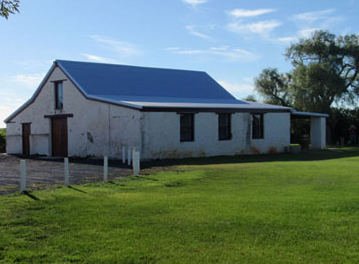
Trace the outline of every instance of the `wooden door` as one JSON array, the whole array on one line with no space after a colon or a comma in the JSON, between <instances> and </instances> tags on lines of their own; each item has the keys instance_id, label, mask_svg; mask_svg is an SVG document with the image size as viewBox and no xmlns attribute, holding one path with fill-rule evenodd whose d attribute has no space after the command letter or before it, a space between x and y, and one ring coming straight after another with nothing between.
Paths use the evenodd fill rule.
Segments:
<instances>
[{"instance_id":1,"label":"wooden door","mask_svg":"<svg viewBox=\"0 0 359 264\"><path fill-rule=\"evenodd\" d=\"M68 153L68 141L67 122L67 118L65 117L66 118L60 117L62 118L52 118L51 120L52 150L52 156L57 157L67 157Z\"/></svg>"},{"instance_id":2,"label":"wooden door","mask_svg":"<svg viewBox=\"0 0 359 264\"><path fill-rule=\"evenodd\" d=\"M30 140L31 128L30 123L23 123L22 126L22 141L23 155L25 156L29 156L30 154Z\"/></svg>"}]
</instances>

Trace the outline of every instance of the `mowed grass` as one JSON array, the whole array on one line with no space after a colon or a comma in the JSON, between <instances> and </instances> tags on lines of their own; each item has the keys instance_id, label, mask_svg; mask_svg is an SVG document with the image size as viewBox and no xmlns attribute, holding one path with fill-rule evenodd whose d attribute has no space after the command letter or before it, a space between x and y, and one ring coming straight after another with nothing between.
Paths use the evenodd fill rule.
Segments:
<instances>
[{"instance_id":1,"label":"mowed grass","mask_svg":"<svg viewBox=\"0 0 359 264\"><path fill-rule=\"evenodd\" d=\"M15 194L0 197L0 263L186 263L359 263L359 149L351 149L313 152L295 155L288 154L265 156L186 160L193 165L181 165L159 173L119 180L112 183L98 183L32 192L33 199L26 195Z\"/></svg>"}]
</instances>

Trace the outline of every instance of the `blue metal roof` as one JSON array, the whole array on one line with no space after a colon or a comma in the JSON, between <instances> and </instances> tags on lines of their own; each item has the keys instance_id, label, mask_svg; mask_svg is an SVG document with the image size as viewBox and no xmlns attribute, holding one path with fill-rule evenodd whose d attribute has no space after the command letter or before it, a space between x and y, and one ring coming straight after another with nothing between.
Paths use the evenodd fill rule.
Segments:
<instances>
[{"instance_id":1,"label":"blue metal roof","mask_svg":"<svg viewBox=\"0 0 359 264\"><path fill-rule=\"evenodd\" d=\"M56 60L30 99L7 118L4 122L8 123L17 115L32 103L36 98L56 66L60 67L83 94L89 99L104 101L130 107L135 109L156 108L178 108L241 109L249 111L253 110L284 111L288 111L292 108L250 102L238 100L234 97L205 72L130 66L110 64Z\"/></svg>"},{"instance_id":2,"label":"blue metal roof","mask_svg":"<svg viewBox=\"0 0 359 264\"><path fill-rule=\"evenodd\" d=\"M229 100L236 100L233 96L220 85L205 72L197 71L179 70L131 66L97 63L56 60L57 64L82 88L87 95L106 95L106 97L139 97L176 98Z\"/></svg>"}]
</instances>

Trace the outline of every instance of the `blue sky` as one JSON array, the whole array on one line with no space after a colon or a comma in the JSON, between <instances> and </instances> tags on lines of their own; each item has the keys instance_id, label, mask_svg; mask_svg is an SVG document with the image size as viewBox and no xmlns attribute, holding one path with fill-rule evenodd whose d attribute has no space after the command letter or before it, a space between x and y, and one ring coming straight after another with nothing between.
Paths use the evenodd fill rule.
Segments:
<instances>
[{"instance_id":1,"label":"blue sky","mask_svg":"<svg viewBox=\"0 0 359 264\"><path fill-rule=\"evenodd\" d=\"M28 1L22 0L20 9L22 13L10 16L8 20L0 17L0 127L5 127L3 120L30 97L55 59L62 59L127 64L131 65L198 70L206 71L240 100L253 92L253 80L265 67L274 67L287 72L291 67L289 62L285 60L283 54L290 43L296 42L298 38L307 37L316 29L326 29L336 34L359 34L359 0L315 0L289 1L279 0L273 1L203 0L133 0L129 1L121 0L94 1L90 0L44 0Z\"/></svg>"}]
</instances>

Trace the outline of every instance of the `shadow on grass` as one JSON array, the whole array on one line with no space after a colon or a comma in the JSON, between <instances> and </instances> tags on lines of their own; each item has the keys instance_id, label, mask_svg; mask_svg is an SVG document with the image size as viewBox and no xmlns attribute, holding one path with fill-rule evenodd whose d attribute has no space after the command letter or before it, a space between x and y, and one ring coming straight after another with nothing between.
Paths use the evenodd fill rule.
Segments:
<instances>
[{"instance_id":1,"label":"shadow on grass","mask_svg":"<svg viewBox=\"0 0 359 264\"><path fill-rule=\"evenodd\" d=\"M23 194L34 200L41 200L35 196L28 191L23 191L22 194Z\"/></svg>"},{"instance_id":2,"label":"shadow on grass","mask_svg":"<svg viewBox=\"0 0 359 264\"><path fill-rule=\"evenodd\" d=\"M126 185L121 183L117 183L113 181L109 180L111 181L108 181L106 182L114 185L122 186L126 186Z\"/></svg>"},{"instance_id":3,"label":"shadow on grass","mask_svg":"<svg viewBox=\"0 0 359 264\"><path fill-rule=\"evenodd\" d=\"M288 153L272 154L250 155L224 156L196 158L172 159L166 159L141 162L141 169L147 169L155 167L161 167L181 165L201 165L237 163L265 162L286 161L314 161L336 159L359 156L359 147L345 147L343 148L332 148L324 150L313 150L303 151L299 153ZM103 159L87 158L70 158L70 163L77 163L101 166L103 166ZM109 162L109 167L131 169L131 166L123 164L121 160L111 160ZM58 162L63 162L63 158L40 157L36 156L32 156L28 159L40 160L38 159Z\"/></svg>"},{"instance_id":4,"label":"shadow on grass","mask_svg":"<svg viewBox=\"0 0 359 264\"><path fill-rule=\"evenodd\" d=\"M76 188L70 185L67 187L69 188L76 191L87 194L88 193L84 191Z\"/></svg>"},{"instance_id":5,"label":"shadow on grass","mask_svg":"<svg viewBox=\"0 0 359 264\"><path fill-rule=\"evenodd\" d=\"M118 184L110 180L106 182L108 182L108 183L116 185Z\"/></svg>"},{"instance_id":6,"label":"shadow on grass","mask_svg":"<svg viewBox=\"0 0 359 264\"><path fill-rule=\"evenodd\" d=\"M353 157L359 156L359 148L334 148L323 150L313 150L303 151L299 153L288 153L272 154L250 155L225 156L198 158L170 159L157 160L153 161L145 162L141 162L141 168L146 169L154 167L170 166L183 165L206 165L242 163L263 162L279 162L304 161L314 161L336 159L344 158Z\"/></svg>"},{"instance_id":7,"label":"shadow on grass","mask_svg":"<svg viewBox=\"0 0 359 264\"><path fill-rule=\"evenodd\" d=\"M136 176L136 179L145 180L156 181L160 181L157 179L149 178L141 176Z\"/></svg>"}]
</instances>

